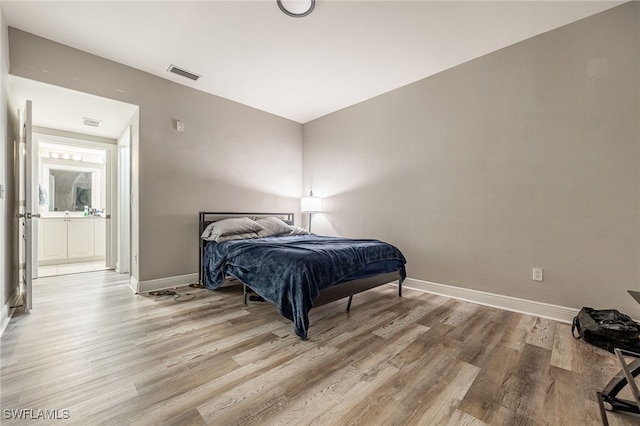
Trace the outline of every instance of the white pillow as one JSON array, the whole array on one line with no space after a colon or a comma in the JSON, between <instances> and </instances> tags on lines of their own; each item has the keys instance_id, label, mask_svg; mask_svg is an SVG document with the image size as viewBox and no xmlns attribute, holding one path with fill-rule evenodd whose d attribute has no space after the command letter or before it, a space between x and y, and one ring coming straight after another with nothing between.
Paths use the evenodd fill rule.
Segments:
<instances>
[{"instance_id":1,"label":"white pillow","mask_svg":"<svg viewBox=\"0 0 640 426\"><path fill-rule=\"evenodd\" d=\"M290 230L290 231L288 235L309 235L309 233L306 229L302 228L292 225L289 226Z\"/></svg>"},{"instance_id":2,"label":"white pillow","mask_svg":"<svg viewBox=\"0 0 640 426\"><path fill-rule=\"evenodd\" d=\"M289 234L290 230L289 226L282 220L275 217L267 217L265 218L257 219L256 222L261 225L263 229L257 232L258 237L263 237L276 236L285 234Z\"/></svg>"},{"instance_id":3,"label":"white pillow","mask_svg":"<svg viewBox=\"0 0 640 426\"><path fill-rule=\"evenodd\" d=\"M202 239L210 241L214 241L221 236L225 236L250 233L253 232L257 232L263 229L263 226L256 222L246 217L241 218L230 218L211 223L206 227L201 236Z\"/></svg>"}]
</instances>

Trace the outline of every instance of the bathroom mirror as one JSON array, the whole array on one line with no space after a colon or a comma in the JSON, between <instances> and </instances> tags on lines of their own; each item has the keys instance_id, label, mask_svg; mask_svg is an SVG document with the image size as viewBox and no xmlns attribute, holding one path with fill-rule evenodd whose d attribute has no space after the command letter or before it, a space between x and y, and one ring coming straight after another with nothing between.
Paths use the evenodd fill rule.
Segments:
<instances>
[{"instance_id":1,"label":"bathroom mirror","mask_svg":"<svg viewBox=\"0 0 640 426\"><path fill-rule=\"evenodd\" d=\"M83 211L85 206L93 206L92 194L95 178L93 172L64 170L60 169L49 169L49 178L48 199L49 211Z\"/></svg>"}]
</instances>

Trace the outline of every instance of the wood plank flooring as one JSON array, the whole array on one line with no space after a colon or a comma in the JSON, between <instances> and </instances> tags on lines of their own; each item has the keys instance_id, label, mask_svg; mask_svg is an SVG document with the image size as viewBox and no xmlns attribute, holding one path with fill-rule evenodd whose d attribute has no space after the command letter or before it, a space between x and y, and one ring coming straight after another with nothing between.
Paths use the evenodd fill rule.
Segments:
<instances>
[{"instance_id":1,"label":"wood plank flooring","mask_svg":"<svg viewBox=\"0 0 640 426\"><path fill-rule=\"evenodd\" d=\"M300 341L293 333L292 323L280 317L272 304L255 302L243 306L241 287L231 285L215 291L183 287L176 291L195 295L195 299L134 295L121 275L105 271L38 279L34 285L34 310L13 317L1 339L1 424L156 425L593 425L601 424L596 395L619 369L614 355L572 338L569 325L406 289L398 299L396 287L389 285L355 296L350 314L345 311L346 299L312 310L309 341ZM22 408L37 417L39 410L58 410L59 421L16 420L6 415ZM640 424L640 418L618 413L607 413L612 426Z\"/></svg>"}]
</instances>

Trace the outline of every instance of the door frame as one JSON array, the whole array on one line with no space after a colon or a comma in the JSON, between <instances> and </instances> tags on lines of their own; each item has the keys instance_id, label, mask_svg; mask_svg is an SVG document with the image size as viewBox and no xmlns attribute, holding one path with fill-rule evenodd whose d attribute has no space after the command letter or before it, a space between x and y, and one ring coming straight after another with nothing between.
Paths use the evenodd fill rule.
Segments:
<instances>
[{"instance_id":1,"label":"door frame","mask_svg":"<svg viewBox=\"0 0 640 426\"><path fill-rule=\"evenodd\" d=\"M131 242L132 236L131 227L132 189L131 185L132 181L131 170L131 154L133 134L133 126L129 124L119 137L117 141L117 172L118 176L117 181L117 203L118 219L116 223L118 236L117 242L116 259L116 272L121 273L131 273Z\"/></svg>"}]
</instances>

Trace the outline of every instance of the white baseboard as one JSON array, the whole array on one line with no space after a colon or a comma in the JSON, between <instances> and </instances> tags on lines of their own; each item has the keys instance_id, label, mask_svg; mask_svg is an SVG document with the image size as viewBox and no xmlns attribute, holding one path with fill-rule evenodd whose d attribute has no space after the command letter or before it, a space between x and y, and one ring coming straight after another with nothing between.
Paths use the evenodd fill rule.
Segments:
<instances>
[{"instance_id":1,"label":"white baseboard","mask_svg":"<svg viewBox=\"0 0 640 426\"><path fill-rule=\"evenodd\" d=\"M496 294L430 282L409 278L403 282L403 287L409 288L470 302L516 312L554 320L564 323L571 323L573 319L577 314L579 310L572 308Z\"/></svg>"},{"instance_id":2,"label":"white baseboard","mask_svg":"<svg viewBox=\"0 0 640 426\"><path fill-rule=\"evenodd\" d=\"M193 283L198 280L198 273L193 273L189 274L158 279L145 281L138 281L134 287L133 282L134 278L132 277L131 281L132 281L131 286L136 293L145 293L151 291L163 290L186 285Z\"/></svg>"},{"instance_id":3,"label":"white baseboard","mask_svg":"<svg viewBox=\"0 0 640 426\"><path fill-rule=\"evenodd\" d=\"M138 280L134 277L131 274L130 279L129 287L131 288L131 289L135 294L139 293L138 288Z\"/></svg>"},{"instance_id":4,"label":"white baseboard","mask_svg":"<svg viewBox=\"0 0 640 426\"><path fill-rule=\"evenodd\" d=\"M518 298L436 283L411 278L407 278L403 283L403 288L408 288L493 307L554 320L564 323L571 323L573 318L578 314L578 309ZM190 284L198 280L198 273L183 275L138 282L132 275L130 281L130 287L136 294L173 288Z\"/></svg>"},{"instance_id":5,"label":"white baseboard","mask_svg":"<svg viewBox=\"0 0 640 426\"><path fill-rule=\"evenodd\" d=\"M15 310L12 306L16 306L20 298L20 294L19 287L16 287L9 298L7 302L0 311L0 337L3 334Z\"/></svg>"}]
</instances>

